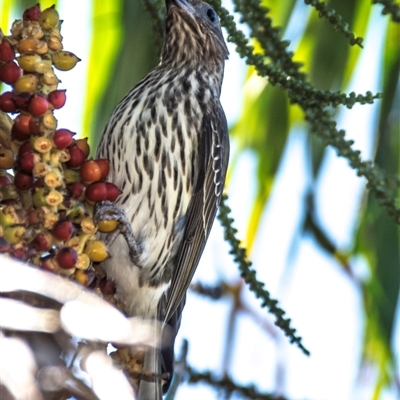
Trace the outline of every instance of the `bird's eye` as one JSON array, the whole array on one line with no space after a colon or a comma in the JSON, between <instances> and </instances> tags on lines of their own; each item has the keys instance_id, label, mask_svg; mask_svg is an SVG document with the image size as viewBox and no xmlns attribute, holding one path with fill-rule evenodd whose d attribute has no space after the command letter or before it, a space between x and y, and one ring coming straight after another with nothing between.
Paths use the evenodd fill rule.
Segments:
<instances>
[{"instance_id":1,"label":"bird's eye","mask_svg":"<svg viewBox=\"0 0 400 400\"><path fill-rule=\"evenodd\" d=\"M213 24L216 21L217 17L215 11L211 8L209 8L206 13L208 18L209 18L209 19Z\"/></svg>"}]
</instances>

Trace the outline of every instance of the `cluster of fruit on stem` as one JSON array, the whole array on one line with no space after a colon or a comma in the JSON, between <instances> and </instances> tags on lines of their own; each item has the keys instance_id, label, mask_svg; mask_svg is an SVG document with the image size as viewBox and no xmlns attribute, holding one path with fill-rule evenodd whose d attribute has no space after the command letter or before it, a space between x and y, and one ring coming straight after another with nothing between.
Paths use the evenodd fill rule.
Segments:
<instances>
[{"instance_id":1,"label":"cluster of fruit on stem","mask_svg":"<svg viewBox=\"0 0 400 400\"><path fill-rule=\"evenodd\" d=\"M6 37L0 29L0 82L10 85L11 89L0 96L0 118L10 123L10 131L0 130L0 252L32 263L45 269L75 278L79 282L87 286L91 286L96 278L91 262L101 262L109 256L103 241L96 238L96 231L109 232L116 228L118 221L103 221L97 226L92 222L93 203L104 200L115 201L121 191L113 184L105 181L109 168L108 159L88 160L90 149L86 139L74 139L74 133L64 128L59 128L53 111L63 107L66 101L66 91L58 89L59 80L54 72L54 68L65 71L72 69L80 59L72 53L63 50L59 16L54 6L41 11L38 4L24 11L22 20L16 20L12 25L11 34ZM15 114L14 120L10 120L6 113Z\"/></svg>"}]
</instances>

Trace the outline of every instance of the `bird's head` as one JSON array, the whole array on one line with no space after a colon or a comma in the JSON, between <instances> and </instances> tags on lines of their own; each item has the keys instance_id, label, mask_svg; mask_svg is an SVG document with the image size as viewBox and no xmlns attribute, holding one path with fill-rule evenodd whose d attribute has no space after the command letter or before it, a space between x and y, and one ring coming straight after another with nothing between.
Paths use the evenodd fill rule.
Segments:
<instances>
[{"instance_id":1,"label":"bird's head","mask_svg":"<svg viewBox=\"0 0 400 400\"><path fill-rule=\"evenodd\" d=\"M166 62L185 63L212 62L223 63L228 57L229 53L222 34L219 18L213 8L208 4L199 0L166 0L165 34L162 55L162 63Z\"/></svg>"}]
</instances>

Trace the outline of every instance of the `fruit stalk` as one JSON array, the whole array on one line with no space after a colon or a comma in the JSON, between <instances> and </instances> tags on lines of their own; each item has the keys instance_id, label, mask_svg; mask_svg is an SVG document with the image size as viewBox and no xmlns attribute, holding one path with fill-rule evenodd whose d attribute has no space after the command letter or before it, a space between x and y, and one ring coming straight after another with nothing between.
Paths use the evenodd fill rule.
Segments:
<instances>
[{"instance_id":1,"label":"fruit stalk","mask_svg":"<svg viewBox=\"0 0 400 400\"><path fill-rule=\"evenodd\" d=\"M0 95L0 253L22 259L42 268L74 279L93 288L96 275L93 263L100 263L109 256L106 246L96 235L98 228L93 222L92 213L94 203L104 200L114 201L121 193L116 186L105 181L108 173L108 160L98 160L88 159L90 149L86 139L75 138L75 133L64 127L59 127L54 113L65 106L67 97L65 88L59 88L60 81L54 70L71 71L80 60L76 55L63 49L60 18L54 6L41 11L38 4L24 11L22 18L12 24L10 35L5 35L0 29L0 80L10 88ZM109 232L117 227L118 221L102 221L100 231Z\"/></svg>"}]
</instances>

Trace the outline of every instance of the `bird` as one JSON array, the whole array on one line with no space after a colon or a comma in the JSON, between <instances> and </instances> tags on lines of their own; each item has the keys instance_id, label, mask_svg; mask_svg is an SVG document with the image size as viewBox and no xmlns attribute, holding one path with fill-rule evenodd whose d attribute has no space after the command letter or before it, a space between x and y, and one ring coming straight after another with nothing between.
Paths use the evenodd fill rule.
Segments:
<instances>
[{"instance_id":1,"label":"bird","mask_svg":"<svg viewBox=\"0 0 400 400\"><path fill-rule=\"evenodd\" d=\"M199 0L165 0L166 12L164 22L164 37L159 64L134 86L119 103L110 117L101 136L97 151L97 158L107 158L111 164L108 179L119 187L121 194L114 203L104 201L95 208L96 219L117 218L120 222L120 234L114 235L109 244L110 258L103 262L103 268L108 278L115 282L116 297L122 304L127 315L161 322L163 329L158 335L167 336L161 348L145 350L144 369L156 378L148 382L142 379L139 386L139 399L159 399L167 391L173 372L174 342L179 327L187 291L205 246L222 197L229 157L229 137L226 117L220 101L225 62L229 55L217 13L209 4ZM157 378L161 373L168 376L163 382Z\"/></svg>"}]
</instances>

